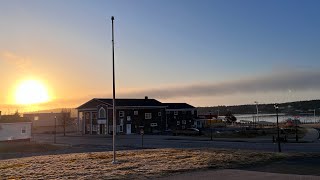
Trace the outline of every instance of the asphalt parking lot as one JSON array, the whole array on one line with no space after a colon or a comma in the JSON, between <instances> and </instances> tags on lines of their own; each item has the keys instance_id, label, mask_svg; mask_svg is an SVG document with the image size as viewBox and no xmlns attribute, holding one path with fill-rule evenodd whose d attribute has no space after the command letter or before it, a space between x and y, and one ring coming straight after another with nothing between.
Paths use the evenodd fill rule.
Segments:
<instances>
[{"instance_id":1,"label":"asphalt parking lot","mask_svg":"<svg viewBox=\"0 0 320 180\"><path fill-rule=\"evenodd\" d=\"M252 140L248 141L244 140L233 140L231 139L227 140L215 139L211 142L209 138L203 137L176 136L148 135L143 135L143 148L213 148L234 149L255 150L262 151L277 152L277 145L271 141L259 140ZM60 133L56 138L56 143L59 144L69 145L75 147L89 149L93 151L105 151L112 150L112 136L86 135L83 136L79 135L72 135L62 136ZM117 149L142 149L142 136L133 134L131 135L120 135L116 136L116 145ZM311 143L282 143L281 146L283 152L320 152L320 144L318 141ZM52 134L35 134L32 139L37 142L48 143L53 143L54 135Z\"/></svg>"}]
</instances>

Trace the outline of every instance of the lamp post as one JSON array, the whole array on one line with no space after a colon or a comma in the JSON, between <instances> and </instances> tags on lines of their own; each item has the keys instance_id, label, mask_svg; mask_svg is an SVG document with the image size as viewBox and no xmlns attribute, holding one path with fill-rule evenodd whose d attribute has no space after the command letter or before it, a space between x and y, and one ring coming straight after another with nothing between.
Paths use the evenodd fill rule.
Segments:
<instances>
[{"instance_id":1,"label":"lamp post","mask_svg":"<svg viewBox=\"0 0 320 180\"><path fill-rule=\"evenodd\" d=\"M213 138L213 134L212 125L212 121L211 110L209 111L210 115L210 125L211 137L210 139L212 142Z\"/></svg>"},{"instance_id":2,"label":"lamp post","mask_svg":"<svg viewBox=\"0 0 320 180\"><path fill-rule=\"evenodd\" d=\"M115 73L114 56L114 16L111 17L112 25L112 57L113 73L113 159L112 163L115 164L117 163L116 158L115 140L116 132L116 110L115 105L116 107L115 100Z\"/></svg>"},{"instance_id":3,"label":"lamp post","mask_svg":"<svg viewBox=\"0 0 320 180\"><path fill-rule=\"evenodd\" d=\"M256 104L257 114L255 119L255 123L256 122L254 127L256 127L257 123L258 121L259 123L259 114L258 103L259 105L258 101L253 102Z\"/></svg>"},{"instance_id":4,"label":"lamp post","mask_svg":"<svg viewBox=\"0 0 320 180\"><path fill-rule=\"evenodd\" d=\"M56 145L56 115L54 118L54 142Z\"/></svg>"},{"instance_id":5,"label":"lamp post","mask_svg":"<svg viewBox=\"0 0 320 180\"><path fill-rule=\"evenodd\" d=\"M295 133L296 137L294 138L296 138L296 142L298 142L298 125L297 124L298 120L296 118L295 121Z\"/></svg>"},{"instance_id":6,"label":"lamp post","mask_svg":"<svg viewBox=\"0 0 320 180\"><path fill-rule=\"evenodd\" d=\"M315 115L316 109L310 109L307 111L313 111L314 115L314 123L316 123L316 119Z\"/></svg>"},{"instance_id":7,"label":"lamp post","mask_svg":"<svg viewBox=\"0 0 320 180\"><path fill-rule=\"evenodd\" d=\"M276 110L277 124L277 138L278 148L278 152L281 152L280 137L280 132L278 120L278 108L279 110L278 104L275 104L274 106Z\"/></svg>"},{"instance_id":8,"label":"lamp post","mask_svg":"<svg viewBox=\"0 0 320 180\"><path fill-rule=\"evenodd\" d=\"M259 116L258 103L259 102L255 101L256 107L256 112L257 110L256 114L256 118L258 121L259 123Z\"/></svg>"}]
</instances>

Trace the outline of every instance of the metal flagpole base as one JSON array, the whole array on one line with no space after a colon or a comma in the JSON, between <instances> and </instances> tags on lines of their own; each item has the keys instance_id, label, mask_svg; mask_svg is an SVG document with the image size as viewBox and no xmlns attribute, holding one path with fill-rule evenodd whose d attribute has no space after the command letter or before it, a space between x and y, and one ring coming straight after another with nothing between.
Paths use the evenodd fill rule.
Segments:
<instances>
[{"instance_id":1,"label":"metal flagpole base","mask_svg":"<svg viewBox=\"0 0 320 180\"><path fill-rule=\"evenodd\" d=\"M119 162L117 161L112 161L112 164L119 164Z\"/></svg>"}]
</instances>

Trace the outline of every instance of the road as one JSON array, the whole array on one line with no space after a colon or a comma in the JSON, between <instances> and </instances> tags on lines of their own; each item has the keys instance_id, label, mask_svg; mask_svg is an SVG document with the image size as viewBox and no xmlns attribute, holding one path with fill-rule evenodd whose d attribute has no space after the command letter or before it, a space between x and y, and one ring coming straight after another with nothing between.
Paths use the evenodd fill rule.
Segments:
<instances>
[{"instance_id":1,"label":"road","mask_svg":"<svg viewBox=\"0 0 320 180\"><path fill-rule=\"evenodd\" d=\"M262 151L277 152L277 144L275 144L270 141L255 141L245 142L245 140L239 142L239 140L235 141L229 140L225 141L217 140L211 141L207 138L199 137L166 136L156 135L144 135L144 148L215 148L232 149L255 150ZM112 136L84 135L86 136L72 135L74 136L69 135L65 137L61 135L57 135L57 144L67 144L73 147L85 148L90 149L94 151L105 151L112 150ZM320 152L320 144L319 140L312 143L289 143L281 144L282 150L284 152ZM119 135L116 139L116 143L117 149L140 149L142 146L142 140L140 135ZM37 142L49 143L53 143L53 135L49 134L35 134L33 139Z\"/></svg>"},{"instance_id":2,"label":"road","mask_svg":"<svg viewBox=\"0 0 320 180\"><path fill-rule=\"evenodd\" d=\"M214 170L195 172L180 174L162 178L155 179L158 180L200 180L198 179L205 180L213 180L211 179L218 180L258 180L256 179L263 180L271 180L269 179L276 180L319 180L320 178L319 176L309 175L284 174L275 173L261 172L244 170L232 169L225 169L221 170Z\"/></svg>"},{"instance_id":3,"label":"road","mask_svg":"<svg viewBox=\"0 0 320 180\"><path fill-rule=\"evenodd\" d=\"M166 177L159 178L156 180L195 180L199 179L204 180L210 180L214 178L216 180L226 180L224 179L233 180L257 180L255 179L264 180L270 180L268 179L277 180L292 180L296 179L303 180L313 180L320 179L320 174L319 170L320 166L320 157L319 156L315 157L299 157L287 159L271 163L267 163L262 165L256 166L245 167L238 169L216 169L196 171L179 174L179 173Z\"/></svg>"}]
</instances>

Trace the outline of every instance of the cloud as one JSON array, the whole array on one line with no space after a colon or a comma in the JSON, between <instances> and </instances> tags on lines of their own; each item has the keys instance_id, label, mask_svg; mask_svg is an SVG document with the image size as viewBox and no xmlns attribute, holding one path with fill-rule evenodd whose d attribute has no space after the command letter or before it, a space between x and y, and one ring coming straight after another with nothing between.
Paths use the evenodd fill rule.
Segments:
<instances>
[{"instance_id":1,"label":"cloud","mask_svg":"<svg viewBox=\"0 0 320 180\"><path fill-rule=\"evenodd\" d=\"M23 57L17 55L11 52L4 52L0 53L0 55L1 59L8 63L12 64L13 65L20 70L24 71L28 69L30 67L30 63L31 63L30 59Z\"/></svg>"},{"instance_id":2,"label":"cloud","mask_svg":"<svg viewBox=\"0 0 320 180\"><path fill-rule=\"evenodd\" d=\"M142 98L145 96L152 98L160 99L161 101L172 100L174 99L178 101L183 97L183 101L187 101L191 103L191 98L193 100L202 99L202 104L207 103L207 99L211 99L219 100L219 104L233 104L236 102L241 105L247 97L255 97L250 101L256 100L260 101L262 99L267 102L289 101L303 99L312 99L312 97L308 98L308 96L314 96L320 89L320 71L291 71L289 72L272 73L227 81L220 83L194 84L171 87L163 87L148 89L125 91L118 90L116 96L119 98ZM40 104L31 108L15 105L0 105L0 110L14 112L17 108L21 112L33 111L40 109L65 108L78 106L92 98L109 98L113 97L111 92L107 94L100 94L84 95L80 97L55 99L49 102ZM292 92L300 97L291 97ZM273 94L280 91L280 94ZM231 100L226 97L233 97ZM308 94L308 92L313 92L313 94Z\"/></svg>"},{"instance_id":3,"label":"cloud","mask_svg":"<svg viewBox=\"0 0 320 180\"><path fill-rule=\"evenodd\" d=\"M119 96L124 97L140 97L149 96L153 98L159 98L163 99L181 97L195 97L214 96L218 96L240 94L261 93L268 92L291 91L318 90L320 90L320 71L290 71L292 72L272 73L266 75L254 76L221 83L195 84L188 85L184 86L180 86L169 88L157 88L145 90L140 90L129 92L124 93L120 93Z\"/></svg>"}]
</instances>

